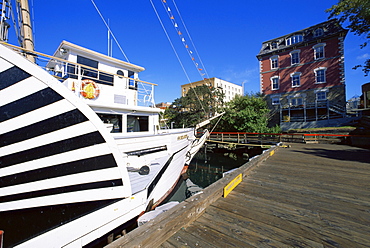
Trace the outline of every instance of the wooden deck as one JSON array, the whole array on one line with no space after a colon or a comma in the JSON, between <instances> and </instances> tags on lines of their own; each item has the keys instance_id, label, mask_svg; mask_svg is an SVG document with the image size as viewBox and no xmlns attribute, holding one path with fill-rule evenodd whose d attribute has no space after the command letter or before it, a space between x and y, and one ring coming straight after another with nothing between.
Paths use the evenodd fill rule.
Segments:
<instances>
[{"instance_id":1,"label":"wooden deck","mask_svg":"<svg viewBox=\"0 0 370 248\"><path fill-rule=\"evenodd\" d=\"M197 220L179 230L160 246L164 248L173 247L370 247L370 150L363 149L347 146L323 144L295 144L288 148L280 148L258 167L254 169L250 175L225 198L220 198L209 206Z\"/></svg>"}]
</instances>

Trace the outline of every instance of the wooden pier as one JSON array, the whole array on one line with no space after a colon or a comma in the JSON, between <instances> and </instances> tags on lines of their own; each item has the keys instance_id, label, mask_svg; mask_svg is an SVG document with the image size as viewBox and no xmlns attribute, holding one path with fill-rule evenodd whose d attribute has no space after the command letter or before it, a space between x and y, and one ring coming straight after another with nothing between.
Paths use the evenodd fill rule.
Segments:
<instances>
[{"instance_id":1,"label":"wooden pier","mask_svg":"<svg viewBox=\"0 0 370 248\"><path fill-rule=\"evenodd\" d=\"M190 198L152 221L112 243L109 247L283 247L370 247L370 150L342 145L320 144L294 144L284 148L270 149L268 154L263 154L260 161L251 161L249 166L241 169L244 177L242 182L225 198L221 196L221 190L231 179L224 178L207 188L203 194ZM230 176L235 177L239 171Z\"/></svg>"}]
</instances>

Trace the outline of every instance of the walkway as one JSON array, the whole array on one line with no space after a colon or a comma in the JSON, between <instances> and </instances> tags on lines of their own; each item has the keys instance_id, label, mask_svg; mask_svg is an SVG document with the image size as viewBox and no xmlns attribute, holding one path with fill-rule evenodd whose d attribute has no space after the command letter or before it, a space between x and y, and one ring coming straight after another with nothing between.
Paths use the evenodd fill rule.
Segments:
<instances>
[{"instance_id":1,"label":"walkway","mask_svg":"<svg viewBox=\"0 0 370 248\"><path fill-rule=\"evenodd\" d=\"M202 216L186 227L179 230L160 246L164 248L173 247L370 247L370 151L363 149L347 146L319 144L291 144L291 148L280 148L257 168L238 186L225 198L220 198L206 209Z\"/></svg>"}]
</instances>

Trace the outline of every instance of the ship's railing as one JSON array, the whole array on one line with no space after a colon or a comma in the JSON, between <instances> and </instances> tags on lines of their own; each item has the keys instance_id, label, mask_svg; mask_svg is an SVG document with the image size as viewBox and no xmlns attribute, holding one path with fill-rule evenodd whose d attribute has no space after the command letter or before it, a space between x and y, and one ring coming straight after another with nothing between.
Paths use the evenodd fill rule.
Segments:
<instances>
[{"instance_id":1,"label":"ship's railing","mask_svg":"<svg viewBox=\"0 0 370 248\"><path fill-rule=\"evenodd\" d=\"M113 86L116 80L125 80L125 89L133 90L137 91L137 97L136 101L138 106L148 106L155 107L154 94L154 88L155 84L137 79L117 74L111 73L88 66L69 61L63 59L48 55L33 51L29 51L17 46L12 45L5 42L0 42L0 43L9 47L22 55L30 54L34 56L37 64L51 75L55 77L62 82L65 80L70 78L78 80L90 79L100 84Z\"/></svg>"}]
</instances>

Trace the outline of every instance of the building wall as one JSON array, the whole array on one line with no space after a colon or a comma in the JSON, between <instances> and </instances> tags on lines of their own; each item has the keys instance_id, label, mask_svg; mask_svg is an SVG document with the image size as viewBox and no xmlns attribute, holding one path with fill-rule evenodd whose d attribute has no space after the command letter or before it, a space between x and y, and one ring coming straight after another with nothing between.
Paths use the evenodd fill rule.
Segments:
<instances>
[{"instance_id":1,"label":"building wall","mask_svg":"<svg viewBox=\"0 0 370 248\"><path fill-rule=\"evenodd\" d=\"M267 96L266 100L274 116L281 121L306 121L312 119L339 117L344 115L346 103L345 96L344 63L344 39L348 31L344 29L338 24L336 20L329 20L329 21L270 40L263 43L260 52L257 56L260 64L260 91ZM319 58L315 56L315 48L319 46L324 48L324 56ZM325 70L325 80L317 82L316 72ZM292 75L300 74L300 85L293 85ZM292 63L292 54L299 54L299 63ZM301 36L300 39L292 44L288 40L295 36ZM278 88L273 82L273 78L278 79ZM272 59L276 59L278 63L273 66ZM317 35L315 31L321 29L321 34Z\"/></svg>"},{"instance_id":2,"label":"building wall","mask_svg":"<svg viewBox=\"0 0 370 248\"><path fill-rule=\"evenodd\" d=\"M213 77L214 78L211 78L195 82L194 82L190 84L181 85L181 96L185 96L190 89L199 86L206 84L215 88L220 88L223 92L225 95L224 102L227 102L231 100L236 96L234 95L241 95L243 94L242 90L242 86L217 78Z\"/></svg>"},{"instance_id":3,"label":"building wall","mask_svg":"<svg viewBox=\"0 0 370 248\"><path fill-rule=\"evenodd\" d=\"M271 69L270 55L263 57L261 61L261 85L262 93L267 94L265 95L314 89L325 87L330 87L343 84L343 78L344 76L342 70L343 58L343 54L341 50L343 39L337 38L332 38L332 39L310 44L308 46L296 48L292 48L278 54L279 68L277 69ZM325 59L314 60L314 51L313 46L321 43L327 44L325 46ZM315 73L314 70L321 67L326 69L326 83L316 83ZM301 72L301 79L299 87L292 87L292 83L291 74L297 72ZM300 64L291 65L291 59L290 52L295 51L300 50ZM279 89L272 90L271 78L278 75L279 79Z\"/></svg>"}]
</instances>

